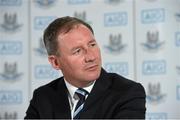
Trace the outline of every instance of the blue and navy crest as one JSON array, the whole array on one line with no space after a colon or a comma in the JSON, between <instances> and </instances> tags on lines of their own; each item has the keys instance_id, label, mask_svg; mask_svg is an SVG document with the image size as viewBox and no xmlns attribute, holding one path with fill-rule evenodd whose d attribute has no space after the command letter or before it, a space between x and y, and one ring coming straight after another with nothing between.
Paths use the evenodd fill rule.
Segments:
<instances>
[{"instance_id":1,"label":"blue and navy crest","mask_svg":"<svg viewBox=\"0 0 180 120\"><path fill-rule=\"evenodd\" d=\"M165 98L166 95L161 93L161 88L160 83L154 84L149 83L148 86L148 90L146 98L148 103L155 104L161 103Z\"/></svg>"},{"instance_id":2,"label":"blue and navy crest","mask_svg":"<svg viewBox=\"0 0 180 120\"><path fill-rule=\"evenodd\" d=\"M4 70L1 74L0 72L0 79L8 81L15 81L20 79L20 78L23 74L24 73L19 73L18 71L18 67L16 62L14 63L9 63L5 62L4 66Z\"/></svg>"},{"instance_id":3,"label":"blue and navy crest","mask_svg":"<svg viewBox=\"0 0 180 120\"><path fill-rule=\"evenodd\" d=\"M147 39L148 40L144 43L142 43L143 48L148 51L151 52L155 52L159 50L164 44L165 42L164 41L160 41L159 38L159 32L157 31L148 31L146 35Z\"/></svg>"},{"instance_id":4,"label":"blue and navy crest","mask_svg":"<svg viewBox=\"0 0 180 120\"><path fill-rule=\"evenodd\" d=\"M121 34L115 35L110 34L109 37L109 45L105 46L106 50L110 53L116 54L120 53L125 49L126 45L122 43L122 35Z\"/></svg>"},{"instance_id":5,"label":"blue and navy crest","mask_svg":"<svg viewBox=\"0 0 180 120\"><path fill-rule=\"evenodd\" d=\"M5 13L3 17L4 20L2 24L0 24L1 28L6 32L15 32L21 28L22 26L22 24L19 24L17 20L17 14L16 13L12 14Z\"/></svg>"},{"instance_id":6,"label":"blue and navy crest","mask_svg":"<svg viewBox=\"0 0 180 120\"><path fill-rule=\"evenodd\" d=\"M39 6L44 7L49 7L53 5L54 5L54 4L56 0L34 0Z\"/></svg>"},{"instance_id":7,"label":"blue and navy crest","mask_svg":"<svg viewBox=\"0 0 180 120\"><path fill-rule=\"evenodd\" d=\"M44 44L42 38L40 38L39 43L39 47L34 49L37 54L37 55L42 56L47 56L47 52Z\"/></svg>"}]
</instances>

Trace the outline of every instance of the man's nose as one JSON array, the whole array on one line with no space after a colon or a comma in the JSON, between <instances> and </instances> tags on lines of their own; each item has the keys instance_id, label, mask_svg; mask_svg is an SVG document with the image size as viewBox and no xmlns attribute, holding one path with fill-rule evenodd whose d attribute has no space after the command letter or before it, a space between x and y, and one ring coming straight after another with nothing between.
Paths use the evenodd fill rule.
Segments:
<instances>
[{"instance_id":1,"label":"man's nose","mask_svg":"<svg viewBox=\"0 0 180 120\"><path fill-rule=\"evenodd\" d=\"M95 56L93 52L94 51L88 50L87 49L85 56L85 62L93 62L95 60Z\"/></svg>"}]
</instances>

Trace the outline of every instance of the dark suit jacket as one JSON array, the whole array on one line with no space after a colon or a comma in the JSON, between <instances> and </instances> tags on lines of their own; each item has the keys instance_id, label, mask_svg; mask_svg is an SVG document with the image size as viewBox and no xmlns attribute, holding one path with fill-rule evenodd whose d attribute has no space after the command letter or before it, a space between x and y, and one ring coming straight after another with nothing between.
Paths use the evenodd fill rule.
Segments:
<instances>
[{"instance_id":1,"label":"dark suit jacket","mask_svg":"<svg viewBox=\"0 0 180 120\"><path fill-rule=\"evenodd\" d=\"M145 93L144 89L141 84L128 80L116 74L112 73L108 73L104 70L102 68L101 74L99 78L95 83L93 88L91 92L87 98L85 103L84 106L83 111L81 114L81 118L84 119L110 119L117 118L115 119L124 118L145 118L145 110L146 112L145 103ZM63 77L60 78L56 80L55 80L50 83L35 90L31 101L28 109L26 113L25 119L28 118L51 118L68 119L71 117L70 106L69 104L67 90Z\"/></svg>"}]
</instances>

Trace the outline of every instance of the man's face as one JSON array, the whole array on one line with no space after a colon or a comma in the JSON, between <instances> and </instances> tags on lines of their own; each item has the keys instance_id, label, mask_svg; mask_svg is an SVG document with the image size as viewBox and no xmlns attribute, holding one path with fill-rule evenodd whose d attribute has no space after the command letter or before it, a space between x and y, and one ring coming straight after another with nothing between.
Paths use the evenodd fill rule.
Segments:
<instances>
[{"instance_id":1,"label":"man's face","mask_svg":"<svg viewBox=\"0 0 180 120\"><path fill-rule=\"evenodd\" d=\"M61 69L62 72L66 80L72 84L78 87L86 86L87 85L98 78L100 76L101 66L101 57L100 50L91 31L86 27L83 25L78 25L80 26L76 27L67 33L58 35L58 50L60 54L60 55L56 57L59 69Z\"/></svg>"}]
</instances>

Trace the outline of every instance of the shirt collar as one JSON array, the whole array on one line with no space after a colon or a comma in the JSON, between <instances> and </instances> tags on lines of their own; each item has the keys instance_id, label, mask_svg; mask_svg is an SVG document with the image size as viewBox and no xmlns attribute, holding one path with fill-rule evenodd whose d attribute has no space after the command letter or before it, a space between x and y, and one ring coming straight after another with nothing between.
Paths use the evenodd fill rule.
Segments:
<instances>
[{"instance_id":1,"label":"shirt collar","mask_svg":"<svg viewBox=\"0 0 180 120\"><path fill-rule=\"evenodd\" d=\"M65 83L67 88L69 92L70 97L73 98L75 92L78 88L69 83L64 77L64 79ZM92 84L88 86L83 88L84 89L90 93L94 85L96 80L92 83Z\"/></svg>"}]
</instances>

